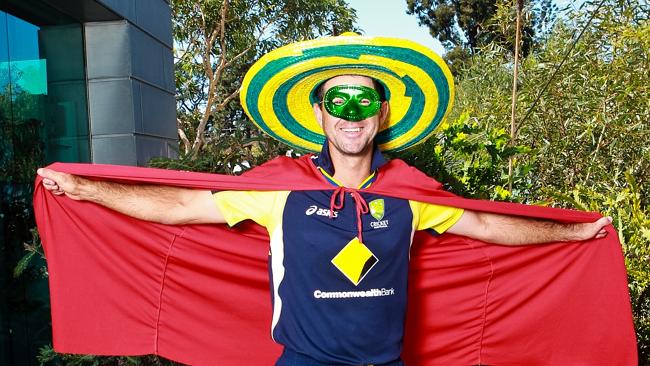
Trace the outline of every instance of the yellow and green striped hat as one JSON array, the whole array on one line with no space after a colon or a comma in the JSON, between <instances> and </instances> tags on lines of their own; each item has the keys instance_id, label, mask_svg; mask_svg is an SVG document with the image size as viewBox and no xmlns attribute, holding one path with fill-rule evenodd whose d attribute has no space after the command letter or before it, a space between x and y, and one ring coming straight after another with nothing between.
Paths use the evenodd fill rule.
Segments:
<instances>
[{"instance_id":1,"label":"yellow and green striped hat","mask_svg":"<svg viewBox=\"0 0 650 366\"><path fill-rule=\"evenodd\" d=\"M325 136L314 115L312 105L317 101L316 90L321 83L335 76L351 74L371 77L383 84L390 107L388 122L375 138L380 149L387 152L404 150L423 141L431 135L452 106L454 88L452 75L441 57L425 46L405 39L360 36L354 33L347 33L340 36L322 38L290 44L274 50L260 58L245 75L240 94L241 103L249 118L263 131L272 137L297 149L318 152L325 141Z\"/></svg>"}]
</instances>

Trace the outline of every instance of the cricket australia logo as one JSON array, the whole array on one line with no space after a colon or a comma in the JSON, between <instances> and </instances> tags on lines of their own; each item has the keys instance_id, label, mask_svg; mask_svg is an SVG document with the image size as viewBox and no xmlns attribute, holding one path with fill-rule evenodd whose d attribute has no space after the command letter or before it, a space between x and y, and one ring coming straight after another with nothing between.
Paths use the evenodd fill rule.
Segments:
<instances>
[{"instance_id":1,"label":"cricket australia logo","mask_svg":"<svg viewBox=\"0 0 650 366\"><path fill-rule=\"evenodd\" d=\"M377 199L372 201L368 204L371 216L377 220L377 221L370 222L370 226L374 229L388 228L389 220L383 220L385 212L385 208L384 199Z\"/></svg>"}]
</instances>

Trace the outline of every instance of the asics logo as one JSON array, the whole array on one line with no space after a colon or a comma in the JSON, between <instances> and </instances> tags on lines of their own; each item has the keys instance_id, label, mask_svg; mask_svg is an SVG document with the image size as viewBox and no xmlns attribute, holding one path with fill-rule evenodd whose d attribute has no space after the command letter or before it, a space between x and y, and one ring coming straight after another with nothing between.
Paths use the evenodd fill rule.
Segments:
<instances>
[{"instance_id":1,"label":"asics logo","mask_svg":"<svg viewBox=\"0 0 650 366\"><path fill-rule=\"evenodd\" d=\"M308 216L315 214L319 216L324 216L329 217L330 215L330 210L325 208L319 208L319 207L315 205L310 205L304 213ZM333 213L332 217L336 218L338 216L338 212L337 211L333 211Z\"/></svg>"}]
</instances>

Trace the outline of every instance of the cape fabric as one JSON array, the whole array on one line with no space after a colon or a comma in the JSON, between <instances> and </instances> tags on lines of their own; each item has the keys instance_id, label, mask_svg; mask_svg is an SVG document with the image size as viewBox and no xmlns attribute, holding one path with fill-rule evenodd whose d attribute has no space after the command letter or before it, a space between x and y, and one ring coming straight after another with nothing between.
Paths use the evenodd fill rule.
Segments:
<instances>
[{"instance_id":1,"label":"cape fabric","mask_svg":"<svg viewBox=\"0 0 650 366\"><path fill-rule=\"evenodd\" d=\"M179 362L195 365L273 365L282 348L270 339L271 309L267 270L268 236L264 229L247 221L232 229L224 225L169 226L137 220L96 205L48 193L37 178L34 206L49 269L54 349L62 353L109 355L157 354ZM435 237L426 232L417 232L412 246L407 323L403 355L406 365L637 365L636 343L623 258L616 231L609 225L607 237L588 242L511 247L488 244L448 233ZM69 164L53 164L53 169L99 179L136 183L162 184L214 190L295 190L334 189L316 171L308 156L297 160L278 158L240 177L120 166ZM367 191L403 198L476 210L569 222L595 221L600 215L593 213L459 198L442 190L440 184L399 160L393 160L379 170L377 180Z\"/></svg>"}]
</instances>

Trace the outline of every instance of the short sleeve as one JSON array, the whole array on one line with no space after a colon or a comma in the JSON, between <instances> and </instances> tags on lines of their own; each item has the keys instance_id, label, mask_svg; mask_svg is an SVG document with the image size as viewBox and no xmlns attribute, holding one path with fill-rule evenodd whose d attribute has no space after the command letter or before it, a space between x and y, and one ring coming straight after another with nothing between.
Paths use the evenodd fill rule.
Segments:
<instances>
[{"instance_id":1,"label":"short sleeve","mask_svg":"<svg viewBox=\"0 0 650 366\"><path fill-rule=\"evenodd\" d=\"M232 226L247 219L250 219L270 230L275 226L282 214L289 191L220 191L213 194L213 198L217 206L229 225Z\"/></svg>"},{"instance_id":2,"label":"short sleeve","mask_svg":"<svg viewBox=\"0 0 650 366\"><path fill-rule=\"evenodd\" d=\"M414 201L409 201L413 212L414 222L413 222L415 230L421 230L432 229L441 234L455 224L463 214L464 210L456 207L438 205Z\"/></svg>"}]
</instances>

